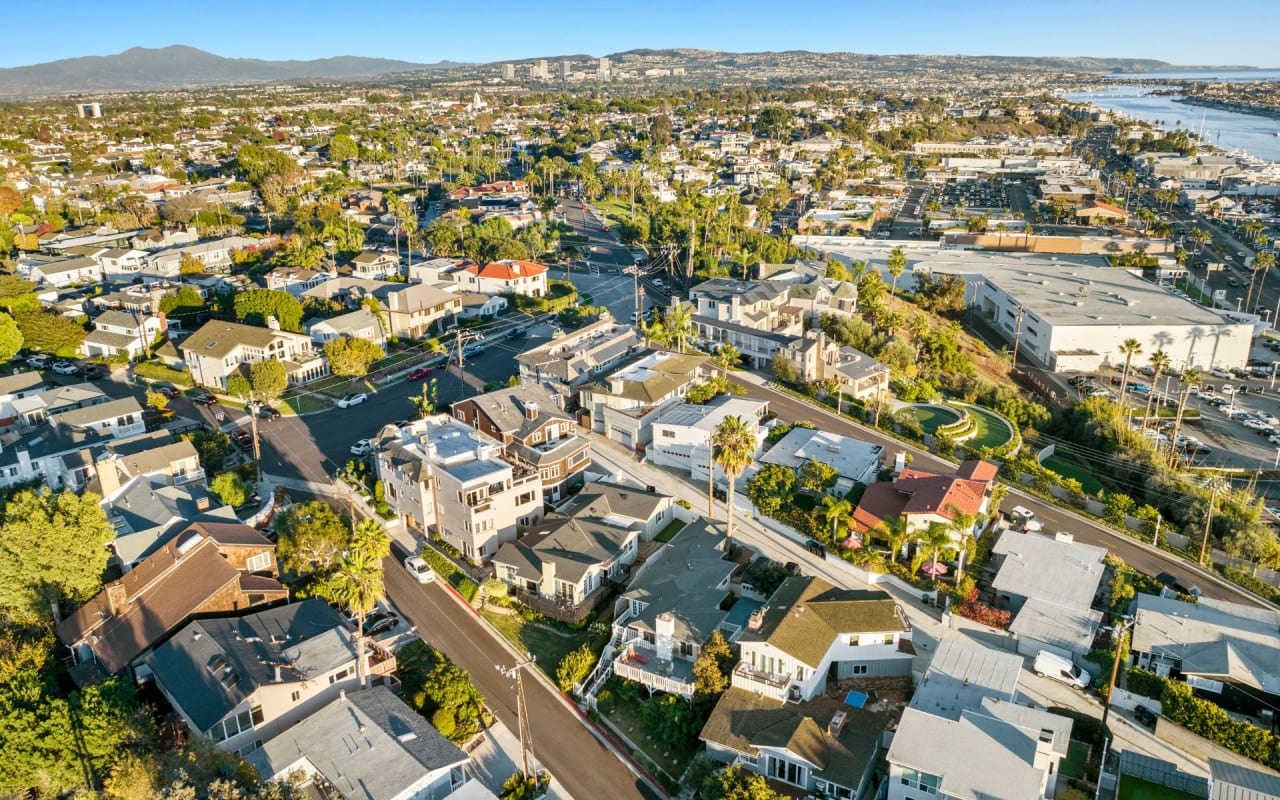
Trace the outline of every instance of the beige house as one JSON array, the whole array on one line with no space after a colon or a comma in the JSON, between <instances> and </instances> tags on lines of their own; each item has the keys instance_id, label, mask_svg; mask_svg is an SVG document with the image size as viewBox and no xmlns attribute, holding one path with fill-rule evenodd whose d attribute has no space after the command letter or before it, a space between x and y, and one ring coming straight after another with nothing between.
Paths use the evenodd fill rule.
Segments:
<instances>
[{"instance_id":1,"label":"beige house","mask_svg":"<svg viewBox=\"0 0 1280 800\"><path fill-rule=\"evenodd\" d=\"M215 320L207 323L182 342L181 351L192 377L198 385L225 390L230 376L255 363L269 359L279 360L285 367L289 383L296 385L327 375L329 371L327 359L316 350L310 337L273 328L264 328L237 323Z\"/></svg>"}]
</instances>

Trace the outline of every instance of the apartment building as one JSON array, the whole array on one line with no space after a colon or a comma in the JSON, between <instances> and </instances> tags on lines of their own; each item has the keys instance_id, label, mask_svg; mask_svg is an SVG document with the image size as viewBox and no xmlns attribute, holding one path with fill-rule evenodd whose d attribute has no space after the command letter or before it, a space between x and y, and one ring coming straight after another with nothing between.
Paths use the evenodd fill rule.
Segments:
<instances>
[{"instance_id":1,"label":"apartment building","mask_svg":"<svg viewBox=\"0 0 1280 800\"><path fill-rule=\"evenodd\" d=\"M383 483L387 502L406 525L424 531L432 530L476 564L490 560L504 543L515 541L518 534L543 517L543 490L539 472L505 455L502 444L453 417L438 415L399 429L387 427L378 439L374 460L378 477Z\"/></svg>"}]
</instances>

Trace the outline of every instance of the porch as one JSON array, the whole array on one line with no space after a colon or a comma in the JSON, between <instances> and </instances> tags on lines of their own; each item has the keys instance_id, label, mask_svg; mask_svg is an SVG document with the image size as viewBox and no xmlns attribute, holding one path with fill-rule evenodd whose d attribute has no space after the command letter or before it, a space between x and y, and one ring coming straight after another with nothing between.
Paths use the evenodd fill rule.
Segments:
<instances>
[{"instance_id":1,"label":"porch","mask_svg":"<svg viewBox=\"0 0 1280 800\"><path fill-rule=\"evenodd\" d=\"M627 645L627 649L613 662L613 671L616 676L635 681L654 690L691 698L695 689L692 663L679 658L661 659L653 647L639 641L633 641Z\"/></svg>"}]
</instances>

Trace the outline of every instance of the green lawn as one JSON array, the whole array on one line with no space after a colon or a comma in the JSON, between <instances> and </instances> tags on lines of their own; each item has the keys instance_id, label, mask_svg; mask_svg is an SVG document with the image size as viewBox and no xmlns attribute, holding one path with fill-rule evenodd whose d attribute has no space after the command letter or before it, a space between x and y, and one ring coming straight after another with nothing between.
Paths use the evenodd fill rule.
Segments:
<instances>
[{"instance_id":1,"label":"green lawn","mask_svg":"<svg viewBox=\"0 0 1280 800\"><path fill-rule=\"evenodd\" d=\"M1090 746L1082 741L1070 740L1068 754L1061 764L1060 772L1068 777L1081 778L1085 777L1085 769L1090 750Z\"/></svg>"},{"instance_id":2,"label":"green lawn","mask_svg":"<svg viewBox=\"0 0 1280 800\"><path fill-rule=\"evenodd\" d=\"M1175 789L1131 776L1121 776L1117 794L1117 800L1203 800L1198 795Z\"/></svg>"},{"instance_id":3,"label":"green lawn","mask_svg":"<svg viewBox=\"0 0 1280 800\"><path fill-rule=\"evenodd\" d=\"M681 519L674 519L654 538L658 541L664 543L668 542L686 525Z\"/></svg>"},{"instance_id":4,"label":"green lawn","mask_svg":"<svg viewBox=\"0 0 1280 800\"><path fill-rule=\"evenodd\" d=\"M974 407L966 408L974 421L977 433L975 437L966 443L970 446L976 448L986 447L994 449L1002 446L1009 442L1012 437L1009 428L1009 424L1000 417L992 412Z\"/></svg>"},{"instance_id":5,"label":"green lawn","mask_svg":"<svg viewBox=\"0 0 1280 800\"><path fill-rule=\"evenodd\" d=\"M192 380L189 372L174 370L164 365L145 362L134 364L132 369L135 375L145 379L150 382L162 381L172 383L176 386L188 387L192 385Z\"/></svg>"},{"instance_id":6,"label":"green lawn","mask_svg":"<svg viewBox=\"0 0 1280 800\"><path fill-rule=\"evenodd\" d=\"M934 435L939 427L956 423L960 420L959 414L946 408L935 406L911 406L908 411L920 422L922 430L927 434Z\"/></svg>"},{"instance_id":7,"label":"green lawn","mask_svg":"<svg viewBox=\"0 0 1280 800\"><path fill-rule=\"evenodd\" d=\"M1073 462L1055 455L1045 459L1041 464L1046 468L1066 478L1072 478L1079 481L1084 492L1089 495L1095 495L1104 488L1100 481L1084 468Z\"/></svg>"},{"instance_id":8,"label":"green lawn","mask_svg":"<svg viewBox=\"0 0 1280 800\"><path fill-rule=\"evenodd\" d=\"M554 680L557 666L565 655L580 646L582 642L587 640L589 634L585 633L573 636L563 636L543 628L527 625L519 616L499 614L486 609L482 613L483 617L499 631L518 651L532 653L536 658L537 665Z\"/></svg>"},{"instance_id":9,"label":"green lawn","mask_svg":"<svg viewBox=\"0 0 1280 800\"><path fill-rule=\"evenodd\" d=\"M688 765L689 759L681 758L660 749L657 744L649 739L641 716L639 707L620 702L606 715L610 722L624 733L631 742L639 748L641 754L657 765L676 780L683 774Z\"/></svg>"},{"instance_id":10,"label":"green lawn","mask_svg":"<svg viewBox=\"0 0 1280 800\"><path fill-rule=\"evenodd\" d=\"M300 414L323 410L331 407L331 403L326 398L313 394L304 394L293 397L285 398L281 401L282 405L281 409L282 414Z\"/></svg>"}]
</instances>

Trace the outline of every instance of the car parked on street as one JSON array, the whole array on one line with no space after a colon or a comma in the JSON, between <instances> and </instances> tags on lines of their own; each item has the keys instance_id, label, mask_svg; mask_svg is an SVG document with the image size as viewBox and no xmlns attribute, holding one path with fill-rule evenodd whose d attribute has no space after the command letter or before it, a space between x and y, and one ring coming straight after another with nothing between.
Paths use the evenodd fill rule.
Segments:
<instances>
[{"instance_id":1,"label":"car parked on street","mask_svg":"<svg viewBox=\"0 0 1280 800\"><path fill-rule=\"evenodd\" d=\"M178 397L180 393L179 389L173 384L166 382L155 382L150 385L149 389L154 392L159 393L170 399Z\"/></svg>"},{"instance_id":2,"label":"car parked on street","mask_svg":"<svg viewBox=\"0 0 1280 800\"><path fill-rule=\"evenodd\" d=\"M436 575L431 566L427 564L425 560L418 556L410 556L404 559L404 565L407 571L420 583L429 583L435 580Z\"/></svg>"},{"instance_id":3,"label":"car parked on street","mask_svg":"<svg viewBox=\"0 0 1280 800\"><path fill-rule=\"evenodd\" d=\"M51 369L55 373L61 375L74 375L78 370L77 365L71 362L65 361L58 361L53 364Z\"/></svg>"},{"instance_id":4,"label":"car parked on street","mask_svg":"<svg viewBox=\"0 0 1280 800\"><path fill-rule=\"evenodd\" d=\"M337 404L339 408L349 408L353 406L358 405L366 401L369 398L367 393L362 392L349 394L340 399Z\"/></svg>"},{"instance_id":5,"label":"car parked on street","mask_svg":"<svg viewBox=\"0 0 1280 800\"><path fill-rule=\"evenodd\" d=\"M270 406L262 405L258 407L257 416L261 419L272 421L279 419L281 415L280 411Z\"/></svg>"},{"instance_id":6,"label":"car parked on street","mask_svg":"<svg viewBox=\"0 0 1280 800\"><path fill-rule=\"evenodd\" d=\"M207 406L211 406L217 403L217 398L209 392L201 392L194 395L191 399L194 403Z\"/></svg>"},{"instance_id":7,"label":"car parked on street","mask_svg":"<svg viewBox=\"0 0 1280 800\"><path fill-rule=\"evenodd\" d=\"M412 382L427 379L432 373L432 369L423 367L415 369L408 373L407 380Z\"/></svg>"},{"instance_id":8,"label":"car parked on street","mask_svg":"<svg viewBox=\"0 0 1280 800\"><path fill-rule=\"evenodd\" d=\"M350 447L350 452L352 455L363 456L369 454L373 449L373 443L368 439L360 439Z\"/></svg>"}]
</instances>

